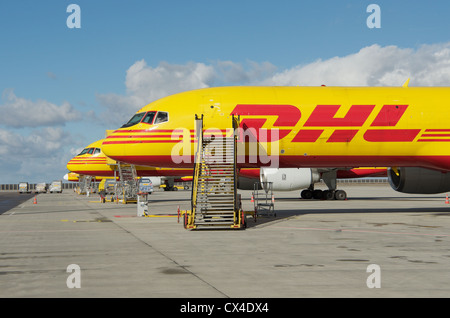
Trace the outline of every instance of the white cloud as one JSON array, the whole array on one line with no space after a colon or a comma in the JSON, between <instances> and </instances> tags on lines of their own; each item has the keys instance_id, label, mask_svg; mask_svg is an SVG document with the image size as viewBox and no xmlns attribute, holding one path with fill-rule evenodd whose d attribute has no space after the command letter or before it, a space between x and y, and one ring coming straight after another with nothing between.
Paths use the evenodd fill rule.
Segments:
<instances>
[{"instance_id":1,"label":"white cloud","mask_svg":"<svg viewBox=\"0 0 450 318\"><path fill-rule=\"evenodd\" d=\"M300 85L315 86L324 84L330 86L400 86L409 78L411 78L410 86L450 86L450 43L425 45L416 50L394 46L383 47L376 45L362 48L359 52L342 57L335 57L324 61L318 60L309 64L295 67L276 74L260 83L270 85Z\"/></svg>"},{"instance_id":2,"label":"white cloud","mask_svg":"<svg viewBox=\"0 0 450 318\"><path fill-rule=\"evenodd\" d=\"M62 179L67 170L66 165L72 155L63 148L75 144L69 133L60 128L47 127L41 129L35 130L27 135L22 135L8 130L0 129L0 172L3 182L16 182L23 181L36 182L43 181L48 182L52 180L46 180L47 177L58 179ZM25 180L17 180L17 178L23 179Z\"/></svg>"},{"instance_id":3,"label":"white cloud","mask_svg":"<svg viewBox=\"0 0 450 318\"><path fill-rule=\"evenodd\" d=\"M59 106L44 100L38 100L34 102L30 100L16 96L13 90L8 89L4 91L2 96L3 104L0 105L0 112L2 115L0 118L0 124L10 127L18 128L25 127L58 126L64 125L66 122L80 120L82 116L80 112L74 109L70 103L66 102Z\"/></svg>"},{"instance_id":4,"label":"white cloud","mask_svg":"<svg viewBox=\"0 0 450 318\"><path fill-rule=\"evenodd\" d=\"M15 158L14 160L23 160L46 157L51 160L55 151L59 151L65 145L73 142L68 132L66 132L59 127L56 128L52 127L46 127L41 129L32 131L29 135L25 136L8 130L0 129L0 156L6 156L10 159Z\"/></svg>"}]
</instances>

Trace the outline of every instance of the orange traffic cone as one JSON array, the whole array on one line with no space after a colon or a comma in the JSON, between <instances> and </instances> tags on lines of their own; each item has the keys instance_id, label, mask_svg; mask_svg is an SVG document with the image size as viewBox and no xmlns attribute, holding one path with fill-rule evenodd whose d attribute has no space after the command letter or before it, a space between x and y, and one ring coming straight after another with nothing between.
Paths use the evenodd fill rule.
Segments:
<instances>
[{"instance_id":1,"label":"orange traffic cone","mask_svg":"<svg viewBox=\"0 0 450 318\"><path fill-rule=\"evenodd\" d=\"M448 194L446 194L446 199L445 204L449 204L449 201Z\"/></svg>"},{"instance_id":2,"label":"orange traffic cone","mask_svg":"<svg viewBox=\"0 0 450 318\"><path fill-rule=\"evenodd\" d=\"M34 199L33 204L37 204L37 197L36 194Z\"/></svg>"},{"instance_id":3,"label":"orange traffic cone","mask_svg":"<svg viewBox=\"0 0 450 318\"><path fill-rule=\"evenodd\" d=\"M253 193L251 197L251 202L254 202L254 198Z\"/></svg>"},{"instance_id":4,"label":"orange traffic cone","mask_svg":"<svg viewBox=\"0 0 450 318\"><path fill-rule=\"evenodd\" d=\"M275 199L274 200L274 195L272 195L272 203L274 203Z\"/></svg>"}]
</instances>

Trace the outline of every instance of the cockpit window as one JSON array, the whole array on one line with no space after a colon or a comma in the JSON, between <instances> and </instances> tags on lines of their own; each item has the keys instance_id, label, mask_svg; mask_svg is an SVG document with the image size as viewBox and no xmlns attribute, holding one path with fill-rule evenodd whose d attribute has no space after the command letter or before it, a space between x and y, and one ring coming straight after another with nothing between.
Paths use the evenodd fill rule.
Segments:
<instances>
[{"instance_id":1,"label":"cockpit window","mask_svg":"<svg viewBox=\"0 0 450 318\"><path fill-rule=\"evenodd\" d=\"M128 122L121 127L121 128L128 127L138 124L142 119L146 113L144 112L140 113L138 113L133 116Z\"/></svg>"},{"instance_id":2,"label":"cockpit window","mask_svg":"<svg viewBox=\"0 0 450 318\"><path fill-rule=\"evenodd\" d=\"M142 123L152 124L153 122L153 120L155 116L156 112L152 111L150 112L148 112L142 121Z\"/></svg>"},{"instance_id":3,"label":"cockpit window","mask_svg":"<svg viewBox=\"0 0 450 318\"><path fill-rule=\"evenodd\" d=\"M128 127L135 125L141 122L143 123L152 124L157 124L165 122L169 121L168 120L168 113L166 112L159 112L152 111L148 112L144 112L135 114L128 122L121 127L121 128Z\"/></svg>"},{"instance_id":4,"label":"cockpit window","mask_svg":"<svg viewBox=\"0 0 450 318\"><path fill-rule=\"evenodd\" d=\"M158 112L155 119L154 124L158 124L160 123L167 122L168 120L168 113L166 112Z\"/></svg>"},{"instance_id":5,"label":"cockpit window","mask_svg":"<svg viewBox=\"0 0 450 318\"><path fill-rule=\"evenodd\" d=\"M87 153L88 152L90 148L86 148L82 150L78 155L79 157L79 155L83 155Z\"/></svg>"},{"instance_id":6,"label":"cockpit window","mask_svg":"<svg viewBox=\"0 0 450 318\"><path fill-rule=\"evenodd\" d=\"M89 149L88 153L92 155L94 151L94 148L89 148Z\"/></svg>"},{"instance_id":7,"label":"cockpit window","mask_svg":"<svg viewBox=\"0 0 450 318\"><path fill-rule=\"evenodd\" d=\"M94 156L95 154L99 154L101 151L101 149L99 148L95 148L94 150L94 154L93 152Z\"/></svg>"}]
</instances>

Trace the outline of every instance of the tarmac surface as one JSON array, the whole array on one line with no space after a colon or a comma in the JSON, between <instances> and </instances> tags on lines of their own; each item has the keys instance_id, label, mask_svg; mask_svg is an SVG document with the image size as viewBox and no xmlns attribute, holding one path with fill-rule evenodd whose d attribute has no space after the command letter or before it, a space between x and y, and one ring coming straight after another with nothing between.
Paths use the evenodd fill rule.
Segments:
<instances>
[{"instance_id":1,"label":"tarmac surface","mask_svg":"<svg viewBox=\"0 0 450 318\"><path fill-rule=\"evenodd\" d=\"M31 198L33 194L28 194L16 192L4 191L6 192L0 192L0 215L5 212L11 209L27 200Z\"/></svg>"},{"instance_id":2,"label":"tarmac surface","mask_svg":"<svg viewBox=\"0 0 450 318\"><path fill-rule=\"evenodd\" d=\"M275 192L276 217L259 218L256 223L249 215L247 230L185 230L177 217L177 208L190 209L190 191L156 192L150 196L149 212L153 217L137 217L137 204L100 203L98 195L80 196L67 189L61 194L37 194L37 204L33 204L35 196L0 214L0 298L36 297L61 298L95 297L198 298L257 298L362 297L450 297L450 204L446 204L445 194L435 195L408 195L395 192L387 185L338 185L348 193L348 201L299 200L299 192ZM250 201L251 191L241 191L244 211L254 210ZM16 193L2 192L0 204Z\"/></svg>"}]
</instances>

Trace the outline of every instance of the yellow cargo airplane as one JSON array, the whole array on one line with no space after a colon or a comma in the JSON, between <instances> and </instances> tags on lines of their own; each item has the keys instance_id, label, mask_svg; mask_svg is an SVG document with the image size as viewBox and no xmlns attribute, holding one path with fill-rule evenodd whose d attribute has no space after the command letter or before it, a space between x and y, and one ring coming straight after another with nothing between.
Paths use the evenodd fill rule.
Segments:
<instances>
[{"instance_id":1,"label":"yellow cargo airplane","mask_svg":"<svg viewBox=\"0 0 450 318\"><path fill-rule=\"evenodd\" d=\"M450 191L450 147L450 117L448 113L450 102L450 87L413 88L406 85L402 87L224 87L195 90L177 94L160 99L140 109L129 122L106 138L102 145L103 152L113 159L138 165L165 167L194 167L195 131L194 115L204 116L204 130L213 129L225 133L231 128L231 115L239 116L243 132L251 131L259 144L264 144L269 158L262 158L259 154L257 160L248 152L238 158L238 168L268 166L276 162L275 168L317 168L390 167L388 177L392 187L397 191L409 193L439 193Z\"/></svg>"},{"instance_id":2,"label":"yellow cargo airplane","mask_svg":"<svg viewBox=\"0 0 450 318\"><path fill-rule=\"evenodd\" d=\"M107 156L119 161L145 166L164 167L194 167L195 127L194 115L203 116L205 132L227 134L231 126L231 116L239 116L241 129L246 142L238 154L238 168L247 168L269 166L298 180L311 180L311 169L306 172L301 168L317 168L326 173L340 169L347 170L355 167L390 166L388 176L394 190L413 193L433 193L444 192L450 189L450 178L446 173L450 168L450 151L443 148L450 139L450 128L444 106L450 102L450 88L409 88L405 86L397 88L332 87L224 87L195 90L169 96L153 102L139 110L127 123L108 136L102 144L102 149ZM250 144L256 142L261 146L255 154L248 151ZM290 169L288 174L280 169Z\"/></svg>"},{"instance_id":3,"label":"yellow cargo airplane","mask_svg":"<svg viewBox=\"0 0 450 318\"><path fill-rule=\"evenodd\" d=\"M101 148L103 140L99 140L92 143L82 150L81 153L71 159L67 164L67 169L71 172L80 175L86 175L98 178L107 177L111 178L120 176L118 172L115 173L115 161L110 159L103 153ZM186 168L159 168L140 166L136 166L136 172L138 176L149 176L156 177L151 179L154 186L158 186L162 183L167 182L166 186L173 189L173 181L189 181L192 177L192 169ZM78 177L70 174L66 175L73 181L78 181Z\"/></svg>"}]
</instances>

